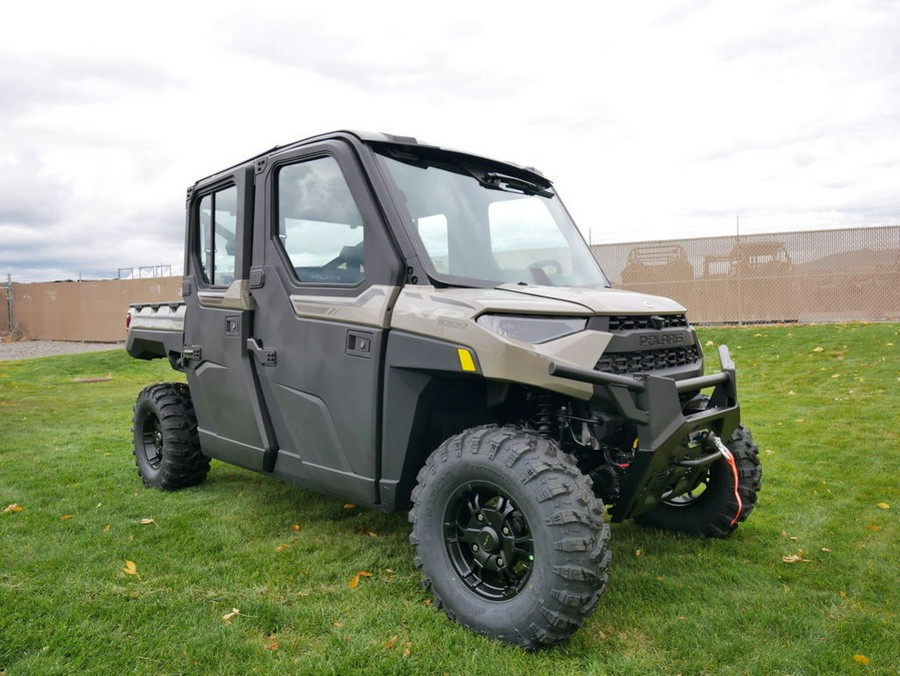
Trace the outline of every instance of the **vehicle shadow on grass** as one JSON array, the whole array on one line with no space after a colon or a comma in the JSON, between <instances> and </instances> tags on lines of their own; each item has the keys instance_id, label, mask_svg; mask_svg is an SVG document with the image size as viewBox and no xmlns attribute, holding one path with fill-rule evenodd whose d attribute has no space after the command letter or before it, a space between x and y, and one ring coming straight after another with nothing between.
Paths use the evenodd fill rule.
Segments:
<instances>
[{"instance_id":1,"label":"vehicle shadow on grass","mask_svg":"<svg viewBox=\"0 0 900 676\"><path fill-rule=\"evenodd\" d=\"M365 507L325 494L317 493L310 489L281 481L273 477L264 476L219 462L213 462L208 479L196 489L212 491L221 496L238 496L246 503L246 507L258 510L258 517L272 518L278 521L302 520L308 525L315 523L346 523L352 526L369 524L378 527L380 533L406 536L410 530L405 509L390 514L373 507Z\"/></svg>"}]
</instances>

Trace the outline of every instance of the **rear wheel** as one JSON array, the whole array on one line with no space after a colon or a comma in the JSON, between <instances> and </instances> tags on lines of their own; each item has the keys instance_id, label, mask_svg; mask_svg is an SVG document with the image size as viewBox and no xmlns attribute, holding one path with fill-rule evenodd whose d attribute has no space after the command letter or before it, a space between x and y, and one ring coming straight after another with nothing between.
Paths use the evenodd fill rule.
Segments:
<instances>
[{"instance_id":1,"label":"rear wheel","mask_svg":"<svg viewBox=\"0 0 900 676\"><path fill-rule=\"evenodd\" d=\"M425 585L434 594L434 606L443 610L451 619L486 636L532 649L562 641L578 628L594 608L607 582L609 527L604 521L602 504L592 493L590 480L579 471L571 457L561 452L556 444L522 428L487 426L468 430L447 440L430 456L418 476L410 518L413 527L411 541L416 551L415 563L425 574Z\"/></svg>"},{"instance_id":2,"label":"rear wheel","mask_svg":"<svg viewBox=\"0 0 900 676\"><path fill-rule=\"evenodd\" d=\"M738 524L747 518L756 504L757 494L761 487L762 469L758 456L758 449L748 429L741 424L725 444L734 458L737 477L737 490L735 490L735 474L730 465L724 458L713 463L690 492L665 501L650 511L635 518L638 523L672 531L683 532L703 537L726 537L737 528Z\"/></svg>"},{"instance_id":3,"label":"rear wheel","mask_svg":"<svg viewBox=\"0 0 900 676\"><path fill-rule=\"evenodd\" d=\"M148 387L141 392L136 401L133 414L133 450L138 472L146 486L172 490L199 484L205 479L209 470L210 460L202 454L198 438L196 418L187 385L180 383L163 383Z\"/></svg>"}]
</instances>

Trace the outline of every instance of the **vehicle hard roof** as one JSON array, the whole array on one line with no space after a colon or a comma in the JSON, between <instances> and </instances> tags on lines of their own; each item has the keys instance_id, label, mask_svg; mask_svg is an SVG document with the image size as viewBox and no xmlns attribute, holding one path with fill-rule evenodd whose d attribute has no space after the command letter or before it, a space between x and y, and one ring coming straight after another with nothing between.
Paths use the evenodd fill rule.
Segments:
<instances>
[{"instance_id":1,"label":"vehicle hard roof","mask_svg":"<svg viewBox=\"0 0 900 676\"><path fill-rule=\"evenodd\" d=\"M357 130L339 130L303 139L286 144L274 146L243 161L199 179L188 190L189 196L193 187L223 174L231 173L235 168L248 164L277 152L325 140L352 137L361 142L368 144L382 144L412 147L440 154L452 155L458 158L485 161L498 165L503 165L512 169L517 173L529 174L548 187L552 184L541 172L532 167L525 167L511 162L496 160L482 156L421 142L414 137L397 135L379 132L373 132Z\"/></svg>"}]
</instances>

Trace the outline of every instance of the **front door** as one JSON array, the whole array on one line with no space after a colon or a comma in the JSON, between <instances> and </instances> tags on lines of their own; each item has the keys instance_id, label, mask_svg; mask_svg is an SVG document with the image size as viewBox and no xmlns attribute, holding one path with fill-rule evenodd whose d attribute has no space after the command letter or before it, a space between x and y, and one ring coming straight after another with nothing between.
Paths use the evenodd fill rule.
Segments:
<instances>
[{"instance_id":1,"label":"front door","mask_svg":"<svg viewBox=\"0 0 900 676\"><path fill-rule=\"evenodd\" d=\"M277 443L273 469L276 476L366 504L378 504L380 413L380 375L390 310L398 292L398 264L391 265L390 245L357 157L348 143L333 140L270 156L257 177L257 222L266 224L254 233L251 292L256 308L249 346L254 358L263 396Z\"/></svg>"}]
</instances>

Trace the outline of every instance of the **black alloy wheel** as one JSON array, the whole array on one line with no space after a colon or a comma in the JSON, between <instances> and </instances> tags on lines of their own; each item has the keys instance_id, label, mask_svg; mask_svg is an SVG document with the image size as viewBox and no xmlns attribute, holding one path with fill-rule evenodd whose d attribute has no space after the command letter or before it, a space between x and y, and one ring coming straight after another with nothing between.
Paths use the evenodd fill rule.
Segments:
<instances>
[{"instance_id":1,"label":"black alloy wheel","mask_svg":"<svg viewBox=\"0 0 900 676\"><path fill-rule=\"evenodd\" d=\"M514 501L498 487L486 482L471 482L460 488L451 498L445 511L444 538L451 563L456 573L473 592L486 599L495 600L508 600L521 592L529 578L534 558L534 546L529 525Z\"/></svg>"}]
</instances>

